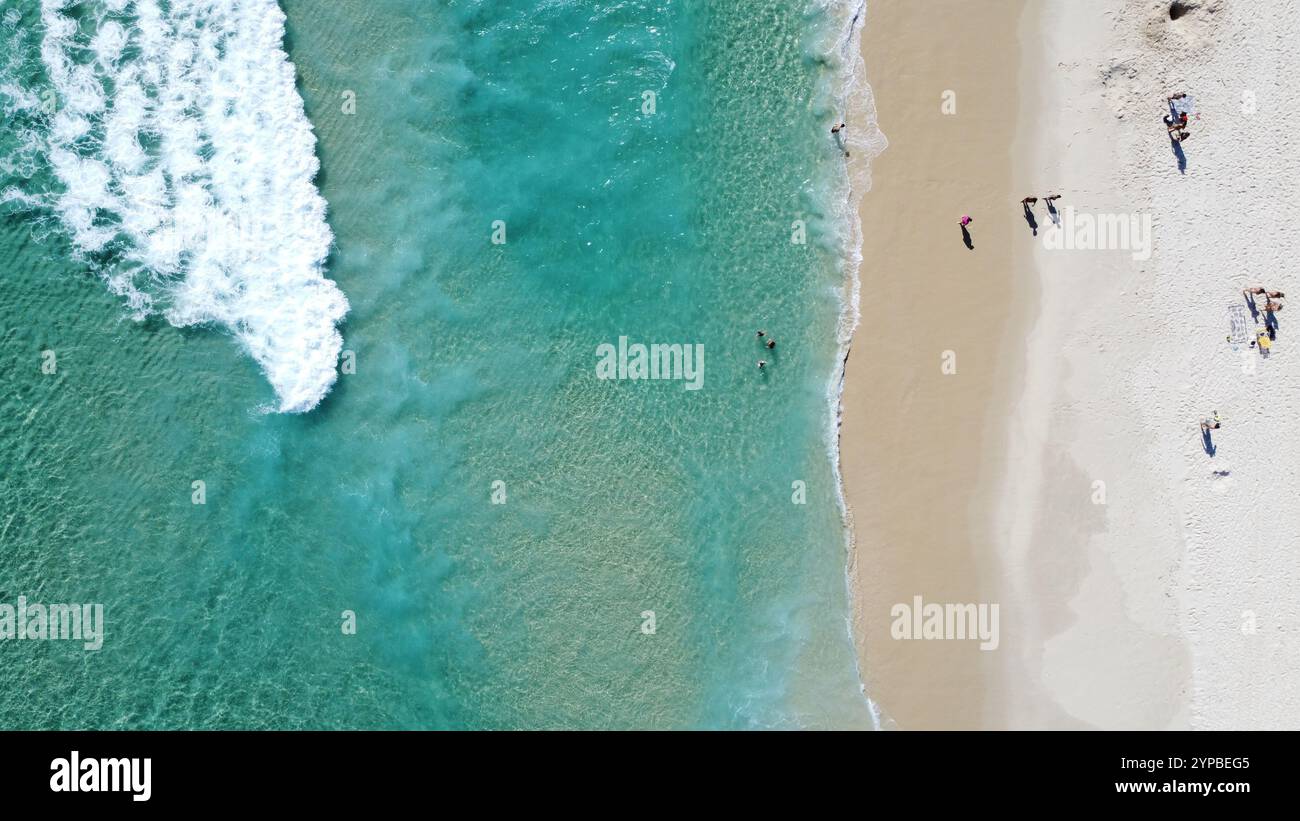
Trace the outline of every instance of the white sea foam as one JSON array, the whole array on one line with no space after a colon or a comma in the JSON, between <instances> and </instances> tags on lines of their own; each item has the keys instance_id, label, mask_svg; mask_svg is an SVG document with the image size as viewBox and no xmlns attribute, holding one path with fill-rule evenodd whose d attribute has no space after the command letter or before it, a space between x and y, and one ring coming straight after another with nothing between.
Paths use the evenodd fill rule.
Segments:
<instances>
[{"instance_id":1,"label":"white sea foam","mask_svg":"<svg viewBox=\"0 0 1300 821\"><path fill-rule=\"evenodd\" d=\"M842 238L840 256L843 273L843 287L840 297L841 310L836 329L837 357L827 386L828 420L826 437L844 529L847 550L851 553L854 548L853 524L843 489L839 444L844 378L853 337L859 325L863 234L859 209L862 198L871 188L871 161L886 149L888 142L878 126L872 90L867 80L865 63L861 51L861 38L868 10L867 0L817 0L829 9L838 25L831 32L840 70L833 96L844 121L850 121L843 147L852 154L838 202L837 216ZM854 657L860 685L875 727L880 730L892 724L867 692L856 649ZM845 626L855 649L857 645L851 616L846 613ZM854 594L846 563L845 582L849 600L853 602Z\"/></svg>"},{"instance_id":2,"label":"white sea foam","mask_svg":"<svg viewBox=\"0 0 1300 821\"><path fill-rule=\"evenodd\" d=\"M295 71L282 47L285 17L275 0L110 0L92 5L94 26L78 25L69 13L84 2L42 0L42 61L60 103L46 134L46 159L60 185L48 202L82 253L112 252L114 261L101 267L110 289L124 297L138 317L159 311L175 326L212 324L227 328L258 363L278 395L281 412L303 412L315 407L333 385L342 339L336 327L348 310L347 298L323 272L332 237L326 218L326 204L313 183L319 168L312 129L295 86Z\"/></svg>"}]
</instances>

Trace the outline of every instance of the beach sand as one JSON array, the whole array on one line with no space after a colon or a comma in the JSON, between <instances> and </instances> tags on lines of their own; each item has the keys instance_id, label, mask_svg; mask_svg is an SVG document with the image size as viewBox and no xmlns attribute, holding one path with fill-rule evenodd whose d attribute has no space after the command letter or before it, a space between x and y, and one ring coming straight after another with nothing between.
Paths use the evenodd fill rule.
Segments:
<instances>
[{"instance_id":1,"label":"beach sand","mask_svg":"<svg viewBox=\"0 0 1300 821\"><path fill-rule=\"evenodd\" d=\"M1300 64L1300 9L1294 0L1266 4L1202 0L1174 20L1161 0L998 2L970 15L956 2L872 4L862 42L881 126L891 145L872 165L873 188L863 199L862 317L848 362L841 434L842 468L856 542L850 567L861 665L868 693L895 727L1251 728L1300 726L1300 557L1296 417L1300 407L1300 378L1284 311L1271 358L1224 339L1247 284L1294 291L1300 161L1280 120L1300 102L1291 69ZM999 649L982 653L972 641L903 641L890 638L890 607L919 595L929 602L998 603L1001 611ZM1035 239L1016 202L1059 190L1064 230L1075 237L1087 220L1123 218L1138 228L1121 248L1048 248L1049 221L1041 200ZM1165 97L1182 90L1197 101L1182 172L1160 120ZM1217 409L1226 421L1207 448L1197 422ZM963 211L974 215L974 251L963 248L955 222ZM957 113L940 113L943 89L957 91ZM940 373L943 350L957 353L957 373Z\"/></svg>"},{"instance_id":2,"label":"beach sand","mask_svg":"<svg viewBox=\"0 0 1300 821\"><path fill-rule=\"evenodd\" d=\"M919 595L933 602L986 602L992 552L983 535L998 460L989 442L999 405L1007 403L1010 358L1003 352L1006 330L1024 310L1012 267L1015 210L1011 166L1017 111L1016 25L1022 9L1019 0L982 4L978 15L960 0L870 4L862 42L880 125L891 145L871 163L872 188L862 200L863 249L861 317L847 364L841 433L842 472L856 538L850 576L856 602L855 623L867 693L901 727L982 727L993 704L987 692L997 674L995 656L968 642L893 641L890 636L890 607ZM965 246L958 221L970 213L973 251ZM942 373L944 351L955 353L956 374Z\"/></svg>"}]
</instances>

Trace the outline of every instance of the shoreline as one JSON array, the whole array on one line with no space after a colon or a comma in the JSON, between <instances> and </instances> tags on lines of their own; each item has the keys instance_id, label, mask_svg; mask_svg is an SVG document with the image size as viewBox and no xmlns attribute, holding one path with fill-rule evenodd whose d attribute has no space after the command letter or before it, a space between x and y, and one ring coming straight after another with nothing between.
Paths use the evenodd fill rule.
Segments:
<instances>
[{"instance_id":1,"label":"shoreline","mask_svg":"<svg viewBox=\"0 0 1300 821\"><path fill-rule=\"evenodd\" d=\"M826 445L831 464L837 505L841 516L845 562L843 575L846 606L844 627L852 649L854 671L874 729L884 729L885 721L880 708L868 692L854 625L855 607L850 569L854 547L854 532L851 509L846 496L841 458L842 449L843 397L848 362L860 320L861 267L863 240L860 206L871 187L871 164L888 146L888 138L878 127L872 89L868 79L861 41L869 18L868 0L844 0L843 26L838 41L840 54L845 63L838 99L843 117L854 116L855 122L844 144L854 156L846 165L843 223L846 239L843 250L843 290L840 301L841 309L836 326L836 355L827 386L827 414Z\"/></svg>"}]
</instances>

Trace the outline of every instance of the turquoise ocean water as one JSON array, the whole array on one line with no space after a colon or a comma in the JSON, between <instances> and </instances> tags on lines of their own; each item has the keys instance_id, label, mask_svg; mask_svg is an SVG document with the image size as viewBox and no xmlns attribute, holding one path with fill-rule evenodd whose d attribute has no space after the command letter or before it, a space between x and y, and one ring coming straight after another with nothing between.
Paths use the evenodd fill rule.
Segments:
<instances>
[{"instance_id":1,"label":"turquoise ocean water","mask_svg":"<svg viewBox=\"0 0 1300 821\"><path fill-rule=\"evenodd\" d=\"M0 602L103 602L107 626L101 651L64 641L0 641L0 726L30 728L868 727L847 624L844 532L828 438L844 284L844 160L826 137L845 69L835 55L846 9L803 0L489 0L286 0L283 46L297 74L279 74L266 39L277 17L271 0L4 0L0 17L0 341ZM703 387L687 391L682 381L597 380L597 346L619 340L704 345ZM302 187L312 180L328 205L328 229ZM213 225L240 238L237 250L213 249ZM780 343L764 354L753 332L761 326ZM807 244L790 242L794 220L807 223ZM356 613L356 635L342 631L343 611Z\"/></svg>"}]
</instances>

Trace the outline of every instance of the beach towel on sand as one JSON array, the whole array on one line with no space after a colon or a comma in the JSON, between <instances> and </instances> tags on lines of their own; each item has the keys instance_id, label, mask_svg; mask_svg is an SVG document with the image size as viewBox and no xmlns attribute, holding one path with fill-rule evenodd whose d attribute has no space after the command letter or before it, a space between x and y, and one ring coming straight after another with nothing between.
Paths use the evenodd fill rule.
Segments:
<instances>
[{"instance_id":1,"label":"beach towel on sand","mask_svg":"<svg viewBox=\"0 0 1300 821\"><path fill-rule=\"evenodd\" d=\"M1245 306L1239 303L1231 303L1228 307L1228 316L1230 327L1229 342L1235 346L1247 343L1250 339L1248 327L1248 318Z\"/></svg>"},{"instance_id":2,"label":"beach towel on sand","mask_svg":"<svg viewBox=\"0 0 1300 821\"><path fill-rule=\"evenodd\" d=\"M1190 121L1194 116L1194 105L1192 96L1188 95L1170 102L1170 106L1176 116L1182 114L1186 113Z\"/></svg>"}]
</instances>

